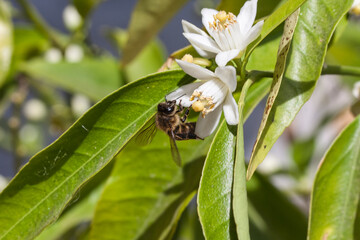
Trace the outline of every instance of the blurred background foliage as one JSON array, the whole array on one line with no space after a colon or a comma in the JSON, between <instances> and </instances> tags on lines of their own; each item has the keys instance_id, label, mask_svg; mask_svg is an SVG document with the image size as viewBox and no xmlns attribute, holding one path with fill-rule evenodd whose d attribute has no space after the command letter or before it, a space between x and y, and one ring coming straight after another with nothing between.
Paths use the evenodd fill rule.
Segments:
<instances>
[{"instance_id":1,"label":"blurred background foliage","mask_svg":"<svg viewBox=\"0 0 360 240\"><path fill-rule=\"evenodd\" d=\"M181 19L186 19L200 27L200 10L204 7L219 8L237 13L245 1L220 0L206 0L178 1L162 0L146 1L58 0L53 3L37 1L18 0L10 1L0 0L0 136L0 191L30 158L61 135L95 103L126 84L158 71L165 62L169 54L189 44L182 36ZM194 198L199 182L202 167L211 138L201 143L186 142L179 144L186 166L182 169L167 165L169 158L169 148L166 136L158 134L154 140L154 144L144 147L141 152L131 141L115 159L80 188L61 214L60 218L44 230L36 239L110 239L115 236L121 239L177 239L182 240L203 239ZM326 150L334 139L351 120L349 107L354 102L351 91L357 77L343 77L325 76L320 78L312 98L303 108L293 123L280 138L251 181L247 183L249 206L250 232L252 239L306 239L308 212L313 181L317 167ZM341 21L332 38L326 57L326 64L360 67L360 17L347 14ZM250 57L247 69L269 71L273 70L282 33L282 24L268 35L254 51ZM245 126L245 156L249 158L264 104L262 100ZM282 0L259 0L257 18L266 17L286 1ZM269 90L271 82L264 78L249 95L259 96L251 107L255 107ZM127 217L128 211L141 217L127 221L127 224L112 226L112 222L121 222L121 216ZM144 176L161 176L160 180L131 182L135 178L140 179ZM146 159L155 157L158 168L152 169ZM146 191L155 198L140 201ZM47 12L48 3L60 7ZM104 24L106 19L116 20L115 24ZM358 212L355 229L360 229ZM360 239L360 233L356 230L354 239ZM170 194L163 192L169 188L175 191ZM127 195L139 201L127 201ZM187 187L176 190L179 185ZM351 134L350 129L343 138ZM257 95L256 89L262 93ZM329 98L333 104L329 105Z\"/></svg>"}]
</instances>

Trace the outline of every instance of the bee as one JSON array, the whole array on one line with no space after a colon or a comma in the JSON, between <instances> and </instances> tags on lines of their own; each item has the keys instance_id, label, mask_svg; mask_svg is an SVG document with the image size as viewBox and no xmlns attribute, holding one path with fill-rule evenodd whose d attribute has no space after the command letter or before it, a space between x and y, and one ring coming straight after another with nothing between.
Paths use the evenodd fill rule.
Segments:
<instances>
[{"instance_id":1,"label":"bee","mask_svg":"<svg viewBox=\"0 0 360 240\"><path fill-rule=\"evenodd\" d=\"M157 112L155 116L155 121L148 127L141 132L140 132L139 136L144 140L146 144L150 143L156 132L156 128L164 132L169 136L172 156L175 163L179 166L181 166L181 157L176 144L176 140L202 139L195 134L196 122L186 122L187 118L189 114L190 108L186 109L180 103L178 108L175 100L163 102L158 104L157 108ZM185 110L185 112L182 117L181 115L184 111Z\"/></svg>"}]
</instances>

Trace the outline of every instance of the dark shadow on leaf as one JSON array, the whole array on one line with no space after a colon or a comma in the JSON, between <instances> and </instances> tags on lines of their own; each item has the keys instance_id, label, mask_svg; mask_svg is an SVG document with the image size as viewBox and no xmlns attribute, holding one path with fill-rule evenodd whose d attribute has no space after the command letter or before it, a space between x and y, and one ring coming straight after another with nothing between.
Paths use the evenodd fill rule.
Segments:
<instances>
[{"instance_id":1,"label":"dark shadow on leaf","mask_svg":"<svg viewBox=\"0 0 360 240\"><path fill-rule=\"evenodd\" d=\"M177 212L183 203L189 196L193 192L198 188L205 157L200 157L186 164L183 168L183 181L179 184L172 187L168 189L163 192L167 195L178 195L176 200L170 204L167 208L144 232L138 239L145 240L152 240L160 239L160 237L163 233L164 226L169 225L172 221ZM173 226L169 226L170 228Z\"/></svg>"}]
</instances>

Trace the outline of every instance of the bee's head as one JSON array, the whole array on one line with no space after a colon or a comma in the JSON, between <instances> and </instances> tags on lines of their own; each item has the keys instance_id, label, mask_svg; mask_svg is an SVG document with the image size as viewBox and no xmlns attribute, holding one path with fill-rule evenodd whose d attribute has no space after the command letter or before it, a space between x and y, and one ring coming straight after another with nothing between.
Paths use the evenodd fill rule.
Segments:
<instances>
[{"instance_id":1,"label":"bee's head","mask_svg":"<svg viewBox=\"0 0 360 240\"><path fill-rule=\"evenodd\" d=\"M158 111L163 113L166 114L170 115L175 113L176 109L176 101L174 100L172 101L168 101L158 104Z\"/></svg>"}]
</instances>

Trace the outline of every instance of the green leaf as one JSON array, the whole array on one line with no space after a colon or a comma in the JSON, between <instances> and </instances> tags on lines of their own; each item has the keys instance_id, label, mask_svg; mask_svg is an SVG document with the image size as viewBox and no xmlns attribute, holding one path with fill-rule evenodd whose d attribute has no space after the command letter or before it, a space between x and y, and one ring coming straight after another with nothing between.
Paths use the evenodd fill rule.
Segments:
<instances>
[{"instance_id":1,"label":"green leaf","mask_svg":"<svg viewBox=\"0 0 360 240\"><path fill-rule=\"evenodd\" d=\"M85 18L89 15L93 8L97 6L102 0L73 0L73 3L77 10L83 18Z\"/></svg>"},{"instance_id":2,"label":"green leaf","mask_svg":"<svg viewBox=\"0 0 360 240\"><path fill-rule=\"evenodd\" d=\"M166 59L166 52L164 47L160 40L156 39L149 42L139 54L130 63L123 67L123 70L126 76L126 80L129 82L133 81L154 72L158 71ZM128 35L125 30L117 29L109 31L109 35L112 39L118 49L120 55L125 44Z\"/></svg>"},{"instance_id":3,"label":"green leaf","mask_svg":"<svg viewBox=\"0 0 360 240\"><path fill-rule=\"evenodd\" d=\"M360 115L348 126L347 126L334 142L323 159L315 178L311 201L308 240L316 239L341 240L353 239L354 235L354 229L360 226L354 226L357 207L359 202L360 190Z\"/></svg>"},{"instance_id":4,"label":"green leaf","mask_svg":"<svg viewBox=\"0 0 360 240\"><path fill-rule=\"evenodd\" d=\"M250 56L246 67L248 71L252 70L265 71L273 71L276 63L277 55L278 50L282 34L282 27L281 25L268 35L266 39L259 44L254 50Z\"/></svg>"},{"instance_id":5,"label":"green leaf","mask_svg":"<svg viewBox=\"0 0 360 240\"><path fill-rule=\"evenodd\" d=\"M239 118L239 123L237 129L236 147L236 151L234 169L233 192L233 204L232 202L233 209L234 219L236 226L236 230L238 239L245 240L250 239L249 230L248 207L246 187L246 181L245 158L244 142L243 127L243 112L245 104L245 99L249 88L253 82L252 79L248 79L243 85L238 104Z\"/></svg>"},{"instance_id":6,"label":"green leaf","mask_svg":"<svg viewBox=\"0 0 360 240\"><path fill-rule=\"evenodd\" d=\"M182 71L168 71L163 73L155 74L129 84L110 95L98 103L86 113L65 133L55 142L32 158L28 164L23 168L0 195L0 239L29 239L34 237L46 226L56 219L66 205L81 186L108 163L153 114L158 103L163 101L165 95L178 87L191 81Z\"/></svg>"},{"instance_id":7,"label":"green leaf","mask_svg":"<svg viewBox=\"0 0 360 240\"><path fill-rule=\"evenodd\" d=\"M306 239L307 221L303 213L281 192L270 183L267 178L257 173L255 173L251 180L247 182L247 186L249 203L249 217L255 225L273 239L280 240L302 240ZM255 239L253 235L251 239Z\"/></svg>"},{"instance_id":8,"label":"green leaf","mask_svg":"<svg viewBox=\"0 0 360 240\"><path fill-rule=\"evenodd\" d=\"M177 167L171 159L169 136L159 131L150 145L140 148L135 144L131 144L121 152L103 193L97 207L95 217L92 224L92 230L90 234L90 239L139 239L154 240L163 239L170 233L183 210L192 198L198 186L205 153L212 138L208 138L203 141L193 140L177 142L184 164L183 168Z\"/></svg>"},{"instance_id":9,"label":"green leaf","mask_svg":"<svg viewBox=\"0 0 360 240\"><path fill-rule=\"evenodd\" d=\"M136 56L146 45L162 28L188 0L179 0L175 1L171 0L139 0L132 14L128 30L129 34L129 38L125 47L124 52L123 64L125 65L131 62Z\"/></svg>"},{"instance_id":10,"label":"green leaf","mask_svg":"<svg viewBox=\"0 0 360 240\"><path fill-rule=\"evenodd\" d=\"M90 194L72 209L64 214L61 218L52 225L45 229L39 236L34 239L39 240L43 240L60 239L60 237L72 228L84 222L88 222L92 220L95 211L95 207L97 202L98 201L104 185L98 187Z\"/></svg>"},{"instance_id":11,"label":"green leaf","mask_svg":"<svg viewBox=\"0 0 360 240\"><path fill-rule=\"evenodd\" d=\"M272 120L273 119L269 119L269 115L279 91L285 69L286 60L295 28L298 20L300 9L298 9L285 21L284 30L282 38L280 42L279 49L277 55L277 61L275 67L272 85L270 91L267 101L265 109L259 129L256 141L253 150L252 156L249 163L247 175L247 179L249 179L255 170L258 165L262 162L265 157L265 155L260 158L253 158L259 150L259 145L256 144L263 139L265 134L264 129L266 125L271 124Z\"/></svg>"},{"instance_id":12,"label":"green leaf","mask_svg":"<svg viewBox=\"0 0 360 240\"><path fill-rule=\"evenodd\" d=\"M10 67L13 49L13 28L12 24L10 11L10 7L7 2L1 0L0 5L0 30L1 34L0 41L0 86L2 86L3 85L8 73Z\"/></svg>"},{"instance_id":13,"label":"green leaf","mask_svg":"<svg viewBox=\"0 0 360 240\"><path fill-rule=\"evenodd\" d=\"M225 120L223 120L214 138L205 162L198 192L198 211L204 234L206 239L231 239L231 220L232 216L231 197L233 177L233 169L236 139L235 134L232 133L227 125ZM231 128L234 132L235 128Z\"/></svg>"},{"instance_id":14,"label":"green leaf","mask_svg":"<svg viewBox=\"0 0 360 240\"><path fill-rule=\"evenodd\" d=\"M251 157L251 164L248 169L247 178L249 179L257 166L261 163L275 142L287 126L289 126L304 103L310 98L321 72L328 43L337 24L348 10L351 4L351 0L345 1L330 0L324 1L308 0L301 8L301 13L294 35L285 72L285 78L282 82L278 95L268 116L268 121L263 128L262 135L257 142ZM316 29L316 31L310 30L308 29Z\"/></svg>"},{"instance_id":15,"label":"green leaf","mask_svg":"<svg viewBox=\"0 0 360 240\"><path fill-rule=\"evenodd\" d=\"M49 63L42 59L36 59L25 63L21 65L21 69L32 78L41 80L57 87L61 87L73 93L81 93L89 97L96 102L122 85L123 81L120 75L118 64L113 58L107 57L101 57L103 58L96 59L84 58L81 62L75 63L64 62L54 63Z\"/></svg>"},{"instance_id":16,"label":"green leaf","mask_svg":"<svg viewBox=\"0 0 360 240\"><path fill-rule=\"evenodd\" d=\"M248 46L245 56L245 59L248 59L250 55L257 45L278 26L288 17L302 5L306 0L289 0L284 3L271 14L265 21L263 27L261 31L260 37Z\"/></svg>"},{"instance_id":17,"label":"green leaf","mask_svg":"<svg viewBox=\"0 0 360 240\"><path fill-rule=\"evenodd\" d=\"M360 27L357 23L350 21L347 25L343 33L339 38L329 49L327 53L326 58L327 63L332 64L343 65L356 66L360 66L360 47L359 49L360 43Z\"/></svg>"}]
</instances>

